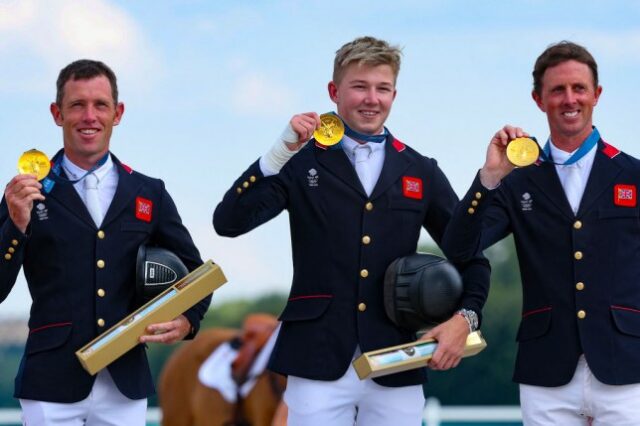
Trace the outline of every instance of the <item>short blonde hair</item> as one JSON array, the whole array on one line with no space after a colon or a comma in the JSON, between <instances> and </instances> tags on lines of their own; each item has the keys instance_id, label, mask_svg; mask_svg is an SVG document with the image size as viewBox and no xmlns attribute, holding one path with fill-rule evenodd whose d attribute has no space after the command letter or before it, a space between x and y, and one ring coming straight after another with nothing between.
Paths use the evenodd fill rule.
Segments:
<instances>
[{"instance_id":1,"label":"short blonde hair","mask_svg":"<svg viewBox=\"0 0 640 426\"><path fill-rule=\"evenodd\" d=\"M369 36L364 36L356 39L344 45L336 52L336 56L334 62L333 81L338 84L343 76L346 68L353 63L369 66L388 65L391 67L394 74L394 82L397 77L399 72L402 52L400 47L389 45L386 41L377 39Z\"/></svg>"}]
</instances>

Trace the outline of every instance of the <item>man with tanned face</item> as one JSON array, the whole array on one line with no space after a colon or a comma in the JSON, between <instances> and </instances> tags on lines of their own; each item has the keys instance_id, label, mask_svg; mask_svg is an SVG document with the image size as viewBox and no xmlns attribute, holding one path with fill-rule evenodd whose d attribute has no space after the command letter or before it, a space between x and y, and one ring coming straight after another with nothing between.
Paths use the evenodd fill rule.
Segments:
<instances>
[{"instance_id":1,"label":"man with tanned face","mask_svg":"<svg viewBox=\"0 0 640 426\"><path fill-rule=\"evenodd\" d=\"M112 129L121 122L125 105L118 101L116 77L111 69L100 61L80 60L70 64L61 71L58 79L56 100L50 107L54 122L63 129L63 148L52 158L52 170L42 184L31 174L17 175L7 185L0 208L0 249L4 255L0 264L0 301L5 299L13 287L19 271L23 266L32 300L28 337L23 358L16 378L15 397L20 399L25 425L145 425L147 399L154 391L144 346L148 342L172 343L195 334L210 302L210 296L171 322L150 325L139 344L93 377L84 370L75 355L77 350L122 319L136 308L136 255L140 244L158 245L175 253L191 271L202 263L198 252L161 180L150 178L134 171L109 152Z\"/></svg>"},{"instance_id":2,"label":"man with tanned face","mask_svg":"<svg viewBox=\"0 0 640 426\"><path fill-rule=\"evenodd\" d=\"M572 42L560 42L549 47L537 58L533 73L534 85L532 96L540 110L546 114L550 135L537 163L516 170L506 157L506 146L515 138L528 136L520 127L506 126L497 132L490 142L485 162L471 188L458 207L443 242L448 253L458 260L470 258L476 251L490 246L510 233L514 235L521 272L523 291L523 311L517 338L519 345L514 378L520 385L520 397L525 425L637 425L640 418L640 373L637 367L640 363L640 229L637 191L640 184L640 162L604 141L593 123L593 112L602 92L595 60L585 48Z\"/></svg>"}]
</instances>

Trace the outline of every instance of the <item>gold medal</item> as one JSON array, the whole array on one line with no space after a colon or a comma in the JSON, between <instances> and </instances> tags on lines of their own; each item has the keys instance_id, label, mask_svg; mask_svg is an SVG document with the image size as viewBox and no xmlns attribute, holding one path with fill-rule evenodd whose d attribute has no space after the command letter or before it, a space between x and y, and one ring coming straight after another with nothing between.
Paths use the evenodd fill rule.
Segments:
<instances>
[{"instance_id":1,"label":"gold medal","mask_svg":"<svg viewBox=\"0 0 640 426\"><path fill-rule=\"evenodd\" d=\"M20 157L18 161L18 172L21 174L32 174L36 175L39 181L45 178L48 174L50 170L50 161L44 153L35 149L31 149L31 150L24 152Z\"/></svg>"},{"instance_id":2,"label":"gold medal","mask_svg":"<svg viewBox=\"0 0 640 426\"><path fill-rule=\"evenodd\" d=\"M512 164L518 167L524 167L532 164L536 162L539 156L539 148L536 142L530 138L523 137L514 139L507 145L506 153L509 160Z\"/></svg>"},{"instance_id":3,"label":"gold medal","mask_svg":"<svg viewBox=\"0 0 640 426\"><path fill-rule=\"evenodd\" d=\"M343 137L345 129L342 120L337 115L328 113L320 115L321 124L319 129L314 130L314 137L321 145L330 146L337 144Z\"/></svg>"}]
</instances>

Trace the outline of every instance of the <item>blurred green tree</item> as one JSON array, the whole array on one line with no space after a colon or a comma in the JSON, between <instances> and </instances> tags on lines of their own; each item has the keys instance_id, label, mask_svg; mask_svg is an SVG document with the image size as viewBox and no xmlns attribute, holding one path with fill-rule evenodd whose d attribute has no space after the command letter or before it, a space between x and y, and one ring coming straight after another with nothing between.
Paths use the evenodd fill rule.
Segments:
<instances>
[{"instance_id":1,"label":"blurred green tree","mask_svg":"<svg viewBox=\"0 0 640 426\"><path fill-rule=\"evenodd\" d=\"M484 252L492 265L491 286L488 300L483 310L482 334L487 342L487 348L476 356L464 359L457 368L443 372L429 372L429 382L425 388L426 395L438 398L443 405L519 405L518 387L511 379L515 361L516 345L515 339L521 311L521 291L519 269L513 239L509 237ZM429 246L420 248L423 251L435 253L438 249Z\"/></svg>"},{"instance_id":2,"label":"blurred green tree","mask_svg":"<svg viewBox=\"0 0 640 426\"><path fill-rule=\"evenodd\" d=\"M427 396L436 396L444 405L507 405L518 404L517 387L511 380L516 348L515 337L521 309L521 296L519 272L513 241L509 238L490 248L486 253L492 264L491 292L484 311L482 330L489 346L478 355L464 360L456 369L445 372L430 372L430 380L426 387ZM274 293L251 300L239 300L217 303L214 296L212 307L203 321L202 328L221 327L239 328L245 316L253 312L263 312L278 315L286 304L286 295ZM24 347L15 345L0 345L0 363L2 370L0 377L0 408L14 408L19 406L13 396L13 379L18 368ZM170 346L162 345L149 345L148 352L152 374L156 382L165 362L179 344ZM420 251L440 254L436 246L420 246ZM157 397L149 399L149 406L157 406Z\"/></svg>"}]
</instances>

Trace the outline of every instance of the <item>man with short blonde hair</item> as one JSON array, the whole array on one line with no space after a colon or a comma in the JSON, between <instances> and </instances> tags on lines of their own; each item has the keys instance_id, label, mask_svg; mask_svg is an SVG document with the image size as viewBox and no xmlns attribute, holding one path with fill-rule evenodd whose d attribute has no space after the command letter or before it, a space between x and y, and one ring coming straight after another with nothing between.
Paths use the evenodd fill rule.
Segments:
<instances>
[{"instance_id":1,"label":"man with short blonde hair","mask_svg":"<svg viewBox=\"0 0 640 426\"><path fill-rule=\"evenodd\" d=\"M336 56L334 61L333 82L340 82L346 68L353 63L363 66L389 65L394 75L394 82L397 77L399 72L402 52L398 46L391 46L388 42L371 37L365 36L356 39L344 45L336 52Z\"/></svg>"},{"instance_id":2,"label":"man with short blonde hair","mask_svg":"<svg viewBox=\"0 0 640 426\"><path fill-rule=\"evenodd\" d=\"M413 341L417 338L413 331L396 326L386 315L383 299L383 283L386 269L395 259L415 253L422 227L439 243L458 199L435 160L423 156L391 135L384 126L396 95L396 80L400 62L400 50L381 40L363 36L344 46L336 54L334 78L328 85L329 94L345 127L345 136L334 145L324 145L311 137L320 124L319 114L312 112L294 115L283 133L270 151L249 167L228 191L214 213L214 227L219 234L233 237L247 232L271 219L286 209L290 218L294 273L290 297L281 317L282 326L270 363L270 369L289 376L284 398L289 408L288 425L321 426L331 425L416 426L421 424L424 401L422 385L426 380L426 369L422 368L373 379L359 380L351 363L360 353ZM458 365L470 327L466 317L455 315L426 335L439 341L438 351L434 354L432 368L447 369ZM486 298L489 270L484 258L470 261L464 275L465 290L460 307L479 313Z\"/></svg>"}]
</instances>

